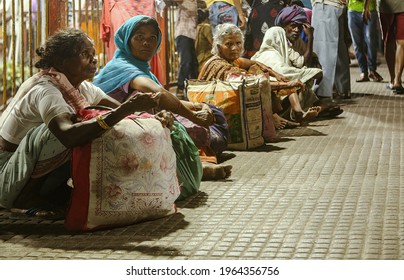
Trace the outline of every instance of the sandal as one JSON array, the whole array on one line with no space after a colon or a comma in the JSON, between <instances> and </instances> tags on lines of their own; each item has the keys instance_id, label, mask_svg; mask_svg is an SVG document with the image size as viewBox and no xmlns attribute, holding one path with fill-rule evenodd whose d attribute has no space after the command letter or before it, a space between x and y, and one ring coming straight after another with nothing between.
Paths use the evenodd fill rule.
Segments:
<instances>
[{"instance_id":1,"label":"sandal","mask_svg":"<svg viewBox=\"0 0 404 280\"><path fill-rule=\"evenodd\" d=\"M369 77L371 77L366 74L362 73L358 79L356 79L356 82L365 82L370 81L369 78Z\"/></svg>"},{"instance_id":2,"label":"sandal","mask_svg":"<svg viewBox=\"0 0 404 280\"><path fill-rule=\"evenodd\" d=\"M298 127L299 125L300 127L300 124L296 122L288 121L287 121L284 127L284 129L293 129Z\"/></svg>"},{"instance_id":3,"label":"sandal","mask_svg":"<svg viewBox=\"0 0 404 280\"><path fill-rule=\"evenodd\" d=\"M375 82L381 82L383 79L380 74L375 71L374 72L370 72L369 74L369 78L373 80Z\"/></svg>"},{"instance_id":4,"label":"sandal","mask_svg":"<svg viewBox=\"0 0 404 280\"><path fill-rule=\"evenodd\" d=\"M393 87L393 92L396 94L404 94L404 87Z\"/></svg>"},{"instance_id":5,"label":"sandal","mask_svg":"<svg viewBox=\"0 0 404 280\"><path fill-rule=\"evenodd\" d=\"M45 210L40 208L34 207L32 207L27 209L15 208L11 208L10 211L11 213L9 217L11 219L30 219L35 218L33 219L50 220L62 220L64 219L66 215L66 211L62 210L63 209L53 210Z\"/></svg>"},{"instance_id":6,"label":"sandal","mask_svg":"<svg viewBox=\"0 0 404 280\"><path fill-rule=\"evenodd\" d=\"M330 107L322 110L318 115L319 118L324 118L335 117L343 113L343 108L342 110L339 106L337 107Z\"/></svg>"}]
</instances>

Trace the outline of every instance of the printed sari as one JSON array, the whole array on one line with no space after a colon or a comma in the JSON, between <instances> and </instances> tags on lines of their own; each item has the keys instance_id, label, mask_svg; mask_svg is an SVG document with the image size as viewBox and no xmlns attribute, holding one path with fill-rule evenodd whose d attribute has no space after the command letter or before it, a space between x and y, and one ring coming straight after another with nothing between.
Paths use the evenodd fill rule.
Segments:
<instances>
[{"instance_id":1,"label":"printed sari","mask_svg":"<svg viewBox=\"0 0 404 280\"><path fill-rule=\"evenodd\" d=\"M53 135L44 123L38 126L31 128L19 144L15 152L0 151L0 206L10 208L30 178L39 178L48 174L70 160L70 149L68 149ZM45 82L49 82L55 85L61 92L66 102L66 106L71 106L76 112L81 109L89 105L79 91L72 86L64 75L53 68L39 72L23 83L14 98L0 118L0 125L2 125L6 118L11 112L13 108L35 86Z\"/></svg>"}]
</instances>

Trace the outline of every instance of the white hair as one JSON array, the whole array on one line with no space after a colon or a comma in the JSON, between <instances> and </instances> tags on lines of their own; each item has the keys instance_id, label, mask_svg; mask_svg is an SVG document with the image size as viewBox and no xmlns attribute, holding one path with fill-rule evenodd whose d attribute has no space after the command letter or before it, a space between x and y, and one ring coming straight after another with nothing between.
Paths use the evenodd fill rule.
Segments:
<instances>
[{"instance_id":1,"label":"white hair","mask_svg":"<svg viewBox=\"0 0 404 280\"><path fill-rule=\"evenodd\" d=\"M223 38L226 36L235 34L239 35L242 41L242 46L243 46L242 50L240 54L244 51L244 37L242 32L239 27L233 24L229 23L225 23L221 24L216 27L215 34L213 38L212 49L211 53L214 55L219 55L219 51L217 45L221 45L223 42Z\"/></svg>"}]
</instances>

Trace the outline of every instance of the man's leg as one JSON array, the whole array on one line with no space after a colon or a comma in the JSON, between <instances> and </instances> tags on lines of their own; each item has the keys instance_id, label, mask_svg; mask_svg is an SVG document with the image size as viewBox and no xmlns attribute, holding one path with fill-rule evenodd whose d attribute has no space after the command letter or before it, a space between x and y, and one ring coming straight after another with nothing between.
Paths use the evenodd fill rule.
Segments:
<instances>
[{"instance_id":1,"label":"man's leg","mask_svg":"<svg viewBox=\"0 0 404 280\"><path fill-rule=\"evenodd\" d=\"M377 25L379 21L378 20L378 15L376 11L372 11L371 13L371 17L366 26L365 24L364 27L365 31L364 36L367 47L367 52L369 69L371 72L375 72L377 68L377 52L378 36Z\"/></svg>"},{"instance_id":2,"label":"man's leg","mask_svg":"<svg viewBox=\"0 0 404 280\"><path fill-rule=\"evenodd\" d=\"M392 14L380 13L380 18L383 35L385 49L384 50L385 57L390 77L390 86L394 86L395 74L396 44L396 40L394 32L394 15Z\"/></svg>"},{"instance_id":3,"label":"man's leg","mask_svg":"<svg viewBox=\"0 0 404 280\"><path fill-rule=\"evenodd\" d=\"M364 26L362 18L362 13L354 11L348 10L348 25L351 36L355 54L356 58L357 58L358 64L362 74L358 82L368 80L368 68L367 61L365 53L365 44L364 40L365 36L364 31Z\"/></svg>"},{"instance_id":4,"label":"man's leg","mask_svg":"<svg viewBox=\"0 0 404 280\"><path fill-rule=\"evenodd\" d=\"M396 60L395 61L395 75L394 86L395 88L400 87L402 88L402 80L401 78L403 73L404 63L404 40L397 40Z\"/></svg>"},{"instance_id":5,"label":"man's leg","mask_svg":"<svg viewBox=\"0 0 404 280\"><path fill-rule=\"evenodd\" d=\"M346 36L345 32L344 23L346 19L346 14L343 14L347 11L343 11L343 12L338 19L339 26L338 47L337 61L336 65L335 76L335 86L339 94L344 98L350 98L351 91L350 80L350 68L349 63L350 63L348 51L348 47L345 40L345 36Z\"/></svg>"},{"instance_id":6,"label":"man's leg","mask_svg":"<svg viewBox=\"0 0 404 280\"><path fill-rule=\"evenodd\" d=\"M194 46L194 40L185 36L179 36L176 38L177 50L179 52L180 60L180 65L178 74L177 87L177 92L179 93L184 90L184 83L186 79L192 79L197 78L198 72L198 66Z\"/></svg>"},{"instance_id":7,"label":"man's leg","mask_svg":"<svg viewBox=\"0 0 404 280\"><path fill-rule=\"evenodd\" d=\"M323 74L323 78L316 92L319 97L325 97L332 98L332 95L337 61L339 25L338 20L342 13L342 9L333 6L320 3L314 3L313 10L312 24L314 28L314 33L313 50L318 55L321 66L322 64Z\"/></svg>"},{"instance_id":8,"label":"man's leg","mask_svg":"<svg viewBox=\"0 0 404 280\"><path fill-rule=\"evenodd\" d=\"M404 13L400 13L395 15L396 21L396 44L397 50L396 48L395 67L395 72L394 87L397 88L402 88L402 80L401 78L403 73L404 63ZM403 89L400 93L404 93Z\"/></svg>"}]
</instances>

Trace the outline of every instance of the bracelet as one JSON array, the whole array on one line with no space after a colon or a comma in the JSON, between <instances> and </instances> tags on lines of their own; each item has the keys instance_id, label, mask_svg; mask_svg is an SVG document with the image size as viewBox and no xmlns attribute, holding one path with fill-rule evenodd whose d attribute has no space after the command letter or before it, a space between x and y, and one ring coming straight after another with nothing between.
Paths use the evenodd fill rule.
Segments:
<instances>
[{"instance_id":1,"label":"bracelet","mask_svg":"<svg viewBox=\"0 0 404 280\"><path fill-rule=\"evenodd\" d=\"M100 127L105 130L109 130L111 127L107 124L102 116L103 115L98 115L96 118L96 120Z\"/></svg>"}]
</instances>

